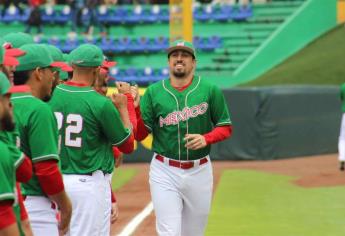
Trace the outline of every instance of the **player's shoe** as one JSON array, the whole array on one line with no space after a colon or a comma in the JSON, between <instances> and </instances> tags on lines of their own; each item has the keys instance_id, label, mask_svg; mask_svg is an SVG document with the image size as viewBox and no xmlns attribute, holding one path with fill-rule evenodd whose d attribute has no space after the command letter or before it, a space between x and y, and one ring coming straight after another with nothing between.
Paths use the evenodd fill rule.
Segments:
<instances>
[{"instance_id":1,"label":"player's shoe","mask_svg":"<svg viewBox=\"0 0 345 236\"><path fill-rule=\"evenodd\" d=\"M340 168L339 166L340 171L344 171L345 169L345 162L343 161L340 162Z\"/></svg>"}]
</instances>

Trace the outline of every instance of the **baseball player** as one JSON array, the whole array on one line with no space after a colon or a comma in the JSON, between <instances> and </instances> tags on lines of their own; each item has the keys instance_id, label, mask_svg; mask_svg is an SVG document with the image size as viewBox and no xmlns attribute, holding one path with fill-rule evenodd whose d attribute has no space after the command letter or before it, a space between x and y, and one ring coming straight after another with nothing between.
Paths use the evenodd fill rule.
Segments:
<instances>
[{"instance_id":1,"label":"baseball player","mask_svg":"<svg viewBox=\"0 0 345 236\"><path fill-rule=\"evenodd\" d=\"M196 67L196 55L193 43L181 40L177 40L167 49L170 78L149 86L141 101L142 120L138 118L138 140L142 139L150 132L153 136L153 148L154 154L150 167L149 179L151 195L156 216L156 230L159 235L171 235L198 236L204 234L211 203L213 180L212 168L209 155L211 144L221 141L229 137L231 133L231 123L227 106L222 92L214 85L210 84L199 76L193 75Z\"/></svg>"},{"instance_id":2,"label":"baseball player","mask_svg":"<svg viewBox=\"0 0 345 236\"><path fill-rule=\"evenodd\" d=\"M338 157L340 165L339 167L341 171L344 171L345 167L345 83L341 85L340 91L340 95L342 106L341 108L343 113L342 118L340 129L340 131L338 143L338 149L339 155Z\"/></svg>"},{"instance_id":3,"label":"baseball player","mask_svg":"<svg viewBox=\"0 0 345 236\"><path fill-rule=\"evenodd\" d=\"M19 212L14 209L18 207L18 196L16 192L16 180L15 175L16 169L19 163L23 161L23 156L15 159L8 148L6 143L0 141L0 151L1 155L0 162L0 176L1 180L0 189L0 235L23 235L23 232L21 232ZM14 127L13 119L12 114L12 108L10 104L10 95L9 90L10 84L4 73L0 72L0 120L3 125L2 125L0 133L1 134L5 131L12 131ZM4 51L1 48L0 51Z\"/></svg>"},{"instance_id":4,"label":"baseball player","mask_svg":"<svg viewBox=\"0 0 345 236\"><path fill-rule=\"evenodd\" d=\"M18 223L20 234L29 236L33 235L26 210L23 202L23 198L21 194L21 190L19 182L25 183L25 182L29 181L32 175L32 165L30 159L21 152L16 145L16 141L18 136L18 132L14 130L15 127L12 115L8 115L8 117L4 119L4 130L0 134L0 140L4 142L7 146L9 150L11 156L16 164L16 190L18 199L18 203L13 209L21 216L16 219L21 223ZM15 71L15 67L19 64L18 60L14 57L19 56L26 54L21 49L12 48L11 45L0 39L0 43L2 46L0 50L4 50L4 56L3 61L0 65L0 70L8 76L4 78L8 80L8 84L13 84L13 71ZM14 92L16 88L12 87L10 92Z\"/></svg>"},{"instance_id":5,"label":"baseball player","mask_svg":"<svg viewBox=\"0 0 345 236\"><path fill-rule=\"evenodd\" d=\"M66 190L71 198L73 207L73 212L70 229L67 235L109 235L110 224L104 227L105 218L110 222L110 215L111 197L109 182L110 169L105 163L114 163L112 150L111 146L120 146L124 152L131 152L134 148L134 140L127 110L127 97L121 94L113 95L110 99L97 93L92 87L98 74L103 61L103 54L100 48L91 44L83 44L69 53L69 59L73 69L73 76L71 80L57 86L53 94L50 104L55 113L58 123L60 138L60 146L61 164Z\"/></svg>"},{"instance_id":6,"label":"baseball player","mask_svg":"<svg viewBox=\"0 0 345 236\"><path fill-rule=\"evenodd\" d=\"M19 138L17 141L20 147L21 151L31 158L34 172L32 177L28 183L23 184L25 192L25 206L28 212L30 221L34 235L57 235L65 233L68 229L71 216L71 203L65 191L61 173L58 166L59 158L57 150L58 142L58 135L56 121L53 113L48 105L43 102L50 99L54 74L51 67L64 67L64 63L58 62L55 64L49 52L44 45L30 44L26 44L19 48L27 53L18 59L19 63L14 74L14 84L18 85L16 93L12 95L11 100L15 108L14 112L16 124L19 132ZM56 204L62 215L59 223L56 218L56 209L52 208Z\"/></svg>"}]
</instances>

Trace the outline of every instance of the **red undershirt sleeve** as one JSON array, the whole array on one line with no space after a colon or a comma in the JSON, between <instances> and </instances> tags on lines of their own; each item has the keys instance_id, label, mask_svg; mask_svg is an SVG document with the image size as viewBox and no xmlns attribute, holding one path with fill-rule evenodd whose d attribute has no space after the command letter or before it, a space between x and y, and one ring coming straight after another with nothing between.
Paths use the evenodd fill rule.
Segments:
<instances>
[{"instance_id":1,"label":"red undershirt sleeve","mask_svg":"<svg viewBox=\"0 0 345 236\"><path fill-rule=\"evenodd\" d=\"M149 133L147 130L142 118L140 108L140 106L136 107L138 108L135 108L137 123L137 132L135 138L137 141L141 141L147 137Z\"/></svg>"},{"instance_id":2,"label":"red undershirt sleeve","mask_svg":"<svg viewBox=\"0 0 345 236\"><path fill-rule=\"evenodd\" d=\"M16 180L19 182L25 183L29 181L31 179L32 175L32 164L30 159L26 156L25 156L24 160L16 170Z\"/></svg>"},{"instance_id":3,"label":"red undershirt sleeve","mask_svg":"<svg viewBox=\"0 0 345 236\"><path fill-rule=\"evenodd\" d=\"M61 173L55 160L46 160L48 161L43 161L35 163L34 164L35 173L42 188L43 192L47 194L48 195L54 195L64 190L64 186Z\"/></svg>"},{"instance_id":4,"label":"red undershirt sleeve","mask_svg":"<svg viewBox=\"0 0 345 236\"><path fill-rule=\"evenodd\" d=\"M7 200L5 201L0 201L0 230L5 228L13 224L16 224L16 218L13 209L12 204L13 206L13 201L9 200L7 202Z\"/></svg>"},{"instance_id":5,"label":"red undershirt sleeve","mask_svg":"<svg viewBox=\"0 0 345 236\"><path fill-rule=\"evenodd\" d=\"M216 127L211 131L210 132L203 135L207 144L208 145L225 140L227 138L232 134L232 126L230 125L226 125L228 126L220 126Z\"/></svg>"}]
</instances>

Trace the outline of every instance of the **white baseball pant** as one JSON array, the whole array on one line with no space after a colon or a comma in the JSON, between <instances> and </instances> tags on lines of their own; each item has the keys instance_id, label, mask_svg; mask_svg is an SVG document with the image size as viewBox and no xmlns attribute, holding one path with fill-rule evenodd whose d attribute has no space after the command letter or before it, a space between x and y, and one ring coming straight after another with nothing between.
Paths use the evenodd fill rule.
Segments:
<instances>
[{"instance_id":1,"label":"white baseball pant","mask_svg":"<svg viewBox=\"0 0 345 236\"><path fill-rule=\"evenodd\" d=\"M72 202L72 216L69 230L66 235L69 236L82 236L80 235L95 236L104 235L103 232L107 229L103 229L103 225L105 214L107 194L106 194L109 189L109 183L106 179L102 171L96 171L91 175L63 175L64 185L65 183L65 189Z\"/></svg>"},{"instance_id":2,"label":"white baseball pant","mask_svg":"<svg viewBox=\"0 0 345 236\"><path fill-rule=\"evenodd\" d=\"M204 235L204 231L207 224L208 215L210 210L213 185L213 177L212 166L209 157L207 163L199 165L197 160L195 167L188 169L182 169L168 165L168 158L164 158L164 163L158 160L154 156L151 162L149 179L150 185L151 195L156 216L156 229L159 236L199 236Z\"/></svg>"},{"instance_id":3,"label":"white baseball pant","mask_svg":"<svg viewBox=\"0 0 345 236\"><path fill-rule=\"evenodd\" d=\"M24 202L24 204L28 213L29 219L32 229L34 236L59 236L58 227L58 223L56 215L57 211L52 208L52 203L47 197L41 196L27 196Z\"/></svg>"}]
</instances>

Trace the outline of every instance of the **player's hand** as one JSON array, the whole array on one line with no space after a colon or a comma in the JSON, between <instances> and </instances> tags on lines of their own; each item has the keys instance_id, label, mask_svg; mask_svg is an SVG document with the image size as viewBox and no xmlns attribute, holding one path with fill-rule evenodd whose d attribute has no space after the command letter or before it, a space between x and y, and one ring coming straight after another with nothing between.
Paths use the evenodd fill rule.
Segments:
<instances>
[{"instance_id":1,"label":"player's hand","mask_svg":"<svg viewBox=\"0 0 345 236\"><path fill-rule=\"evenodd\" d=\"M115 167L117 168L122 164L123 160L123 153L121 153L116 159L115 163Z\"/></svg>"},{"instance_id":2,"label":"player's hand","mask_svg":"<svg viewBox=\"0 0 345 236\"><path fill-rule=\"evenodd\" d=\"M200 149L206 146L207 144L205 139L203 135L199 134L186 134L184 140L186 142L185 146L187 149L196 150Z\"/></svg>"},{"instance_id":3,"label":"player's hand","mask_svg":"<svg viewBox=\"0 0 345 236\"><path fill-rule=\"evenodd\" d=\"M116 107L119 110L123 109L127 109L127 97L123 94L112 94L111 99L113 103Z\"/></svg>"},{"instance_id":4,"label":"player's hand","mask_svg":"<svg viewBox=\"0 0 345 236\"><path fill-rule=\"evenodd\" d=\"M117 202L113 203L112 202L111 209L111 214L110 221L111 219L111 224L114 224L118 218L119 214L119 210L118 207Z\"/></svg>"},{"instance_id":5,"label":"player's hand","mask_svg":"<svg viewBox=\"0 0 345 236\"><path fill-rule=\"evenodd\" d=\"M134 100L134 106L135 108L139 106L140 102L140 95L138 90L138 86L136 85L132 86L131 87L131 93Z\"/></svg>"},{"instance_id":6,"label":"player's hand","mask_svg":"<svg viewBox=\"0 0 345 236\"><path fill-rule=\"evenodd\" d=\"M71 218L72 214L72 205L69 199L70 198L67 198L63 205L59 206L60 208L60 215L59 230L59 234L61 235L65 235L67 232L69 228Z\"/></svg>"},{"instance_id":7,"label":"player's hand","mask_svg":"<svg viewBox=\"0 0 345 236\"><path fill-rule=\"evenodd\" d=\"M131 93L131 87L129 83L123 82L115 82L117 88L119 93L123 94L130 93Z\"/></svg>"}]
</instances>

